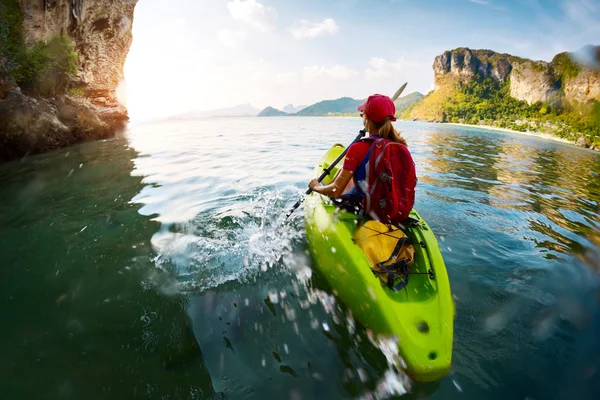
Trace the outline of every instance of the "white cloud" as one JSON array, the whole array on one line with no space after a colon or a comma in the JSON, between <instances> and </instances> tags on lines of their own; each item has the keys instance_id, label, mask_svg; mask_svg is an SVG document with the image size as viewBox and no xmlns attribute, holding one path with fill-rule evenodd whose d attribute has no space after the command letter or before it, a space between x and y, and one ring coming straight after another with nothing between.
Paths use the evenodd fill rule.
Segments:
<instances>
[{"instance_id":1,"label":"white cloud","mask_svg":"<svg viewBox=\"0 0 600 400\"><path fill-rule=\"evenodd\" d=\"M596 32L600 32L600 23L599 19L600 15L598 11L599 6L589 1L583 0L579 1L567 1L563 3L564 15L578 28L582 31Z\"/></svg>"},{"instance_id":2,"label":"white cloud","mask_svg":"<svg viewBox=\"0 0 600 400\"><path fill-rule=\"evenodd\" d=\"M364 72L366 78L364 87L369 88L375 92L392 94L403 83L408 82L408 88L405 94L414 91L419 91L426 93L431 86L433 78L432 64L428 55L424 54L411 53L407 53L395 60L390 60L380 57L375 57L370 60Z\"/></svg>"},{"instance_id":3,"label":"white cloud","mask_svg":"<svg viewBox=\"0 0 600 400\"><path fill-rule=\"evenodd\" d=\"M233 48L237 48L241 46L245 41L247 35L243 32L239 31L223 30L218 31L218 38L219 42L228 47Z\"/></svg>"},{"instance_id":4,"label":"white cloud","mask_svg":"<svg viewBox=\"0 0 600 400\"><path fill-rule=\"evenodd\" d=\"M333 35L337 33L340 28L334 20L330 18L327 18L320 22L311 23L311 22L304 20L300 21L297 28L290 29L290 31L294 37L298 39L305 38L314 38L328 34Z\"/></svg>"},{"instance_id":5,"label":"white cloud","mask_svg":"<svg viewBox=\"0 0 600 400\"><path fill-rule=\"evenodd\" d=\"M314 80L318 78L325 77L330 79L341 80L347 80L359 74L357 71L341 65L335 65L330 67L318 66L304 67L303 72L303 79L306 83Z\"/></svg>"},{"instance_id":6,"label":"white cloud","mask_svg":"<svg viewBox=\"0 0 600 400\"><path fill-rule=\"evenodd\" d=\"M255 0L234 0L226 5L233 19L246 22L264 31L269 31L275 28L278 18L278 14L275 8L264 5Z\"/></svg>"},{"instance_id":7,"label":"white cloud","mask_svg":"<svg viewBox=\"0 0 600 400\"><path fill-rule=\"evenodd\" d=\"M366 75L367 79L372 80L384 79L399 75L403 70L405 62L403 58L395 62L387 61L386 59L378 57L374 57L369 61L369 66L366 70Z\"/></svg>"},{"instance_id":8,"label":"white cloud","mask_svg":"<svg viewBox=\"0 0 600 400\"><path fill-rule=\"evenodd\" d=\"M276 81L281 84L288 84L296 82L299 76L299 74L295 72L281 72L283 73L278 73L276 77Z\"/></svg>"}]
</instances>

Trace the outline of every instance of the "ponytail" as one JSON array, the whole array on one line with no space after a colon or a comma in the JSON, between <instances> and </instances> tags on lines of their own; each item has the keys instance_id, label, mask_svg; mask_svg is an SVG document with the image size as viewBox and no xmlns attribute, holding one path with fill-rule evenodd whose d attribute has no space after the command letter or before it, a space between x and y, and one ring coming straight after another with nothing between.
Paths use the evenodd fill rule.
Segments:
<instances>
[{"instance_id":1,"label":"ponytail","mask_svg":"<svg viewBox=\"0 0 600 400\"><path fill-rule=\"evenodd\" d=\"M401 144L407 147L407 143L406 141L395 128L392 123L391 120L387 119L380 123L375 122L367 119L367 124L370 126L366 126L368 132L376 131L379 136L384 139L388 139ZM371 127L376 129L370 129Z\"/></svg>"}]
</instances>

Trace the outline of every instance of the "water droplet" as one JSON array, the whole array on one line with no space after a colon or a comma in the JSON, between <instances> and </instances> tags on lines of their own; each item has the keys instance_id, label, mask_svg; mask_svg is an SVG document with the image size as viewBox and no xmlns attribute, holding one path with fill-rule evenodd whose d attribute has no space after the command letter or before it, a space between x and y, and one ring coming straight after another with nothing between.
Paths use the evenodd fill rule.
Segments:
<instances>
[{"instance_id":1,"label":"water droplet","mask_svg":"<svg viewBox=\"0 0 600 400\"><path fill-rule=\"evenodd\" d=\"M272 304L276 304L280 301L279 300L277 292L273 291L269 291L268 294L269 299Z\"/></svg>"},{"instance_id":2,"label":"water droplet","mask_svg":"<svg viewBox=\"0 0 600 400\"><path fill-rule=\"evenodd\" d=\"M371 287L368 287L368 291L370 296L373 300L377 300L375 299L377 298L375 293Z\"/></svg>"},{"instance_id":3,"label":"water droplet","mask_svg":"<svg viewBox=\"0 0 600 400\"><path fill-rule=\"evenodd\" d=\"M452 381L458 392L462 393L463 391L460 385L453 379Z\"/></svg>"},{"instance_id":4,"label":"water droplet","mask_svg":"<svg viewBox=\"0 0 600 400\"><path fill-rule=\"evenodd\" d=\"M291 307L286 306L285 309L285 314L288 320L290 321L294 321L296 316L295 315L295 310Z\"/></svg>"},{"instance_id":5,"label":"water droplet","mask_svg":"<svg viewBox=\"0 0 600 400\"><path fill-rule=\"evenodd\" d=\"M322 375L316 372L312 374L312 377L317 380L319 381L323 381L323 379L324 379Z\"/></svg>"},{"instance_id":6,"label":"water droplet","mask_svg":"<svg viewBox=\"0 0 600 400\"><path fill-rule=\"evenodd\" d=\"M368 379L368 377L366 373L363 368L358 368L357 371L359 378L363 383L367 381Z\"/></svg>"}]
</instances>

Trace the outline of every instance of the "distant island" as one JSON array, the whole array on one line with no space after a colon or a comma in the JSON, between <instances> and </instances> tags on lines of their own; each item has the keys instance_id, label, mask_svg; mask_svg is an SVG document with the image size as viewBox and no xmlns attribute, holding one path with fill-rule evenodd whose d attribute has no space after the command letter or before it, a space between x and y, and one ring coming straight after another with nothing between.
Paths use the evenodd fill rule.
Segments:
<instances>
[{"instance_id":1,"label":"distant island","mask_svg":"<svg viewBox=\"0 0 600 400\"><path fill-rule=\"evenodd\" d=\"M258 117L263 117L282 116L286 116L290 115L289 113L279 110L269 106L269 107L264 108L263 110L259 112Z\"/></svg>"},{"instance_id":2,"label":"distant island","mask_svg":"<svg viewBox=\"0 0 600 400\"><path fill-rule=\"evenodd\" d=\"M260 117L283 116L331 116L342 115L355 116L359 115L357 108L360 104L364 103L365 99L355 99L348 97L343 97L335 100L324 100L304 108L298 112L290 113L279 110L269 106L262 110L258 115ZM418 92L415 92L399 98L395 102L397 113L401 112L424 97L424 95Z\"/></svg>"},{"instance_id":3,"label":"distant island","mask_svg":"<svg viewBox=\"0 0 600 400\"><path fill-rule=\"evenodd\" d=\"M580 64L571 53L559 53L551 62L535 61L488 50L473 50L466 48L457 48L436 57L433 64L435 89L401 113L402 118L412 120L483 125L521 131L535 131L553 134L584 147L600 149L600 72ZM595 56L600 69L600 47L589 47L586 52Z\"/></svg>"}]
</instances>

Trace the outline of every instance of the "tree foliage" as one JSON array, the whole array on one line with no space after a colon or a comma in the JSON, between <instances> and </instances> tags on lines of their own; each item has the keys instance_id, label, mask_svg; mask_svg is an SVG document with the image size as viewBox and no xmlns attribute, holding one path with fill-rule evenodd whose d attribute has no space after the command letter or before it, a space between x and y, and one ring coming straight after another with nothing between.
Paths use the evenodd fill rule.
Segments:
<instances>
[{"instance_id":1,"label":"tree foliage","mask_svg":"<svg viewBox=\"0 0 600 400\"><path fill-rule=\"evenodd\" d=\"M0 0L0 78L5 77L10 77L12 73L18 68L17 59L25 47L22 32L22 15L17 0Z\"/></svg>"},{"instance_id":2,"label":"tree foliage","mask_svg":"<svg viewBox=\"0 0 600 400\"><path fill-rule=\"evenodd\" d=\"M585 105L552 106L552 104L539 102L532 104L514 98L509 94L510 82L497 82L490 77L481 81L457 82L454 92L442 102L442 122L450 122L496 126L521 131L537 131L552 132L563 138L575 140L582 136L591 144L600 145L600 125L596 115L600 106L597 100Z\"/></svg>"},{"instance_id":3,"label":"tree foliage","mask_svg":"<svg viewBox=\"0 0 600 400\"><path fill-rule=\"evenodd\" d=\"M23 39L22 15L17 0L0 0L0 78L10 78L26 92L31 94L49 97L66 92L77 75L78 58L71 40L63 36L57 36L46 42L38 42L28 49Z\"/></svg>"}]
</instances>

